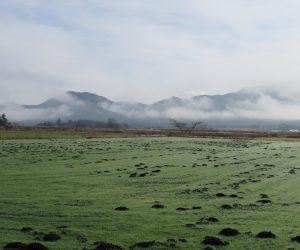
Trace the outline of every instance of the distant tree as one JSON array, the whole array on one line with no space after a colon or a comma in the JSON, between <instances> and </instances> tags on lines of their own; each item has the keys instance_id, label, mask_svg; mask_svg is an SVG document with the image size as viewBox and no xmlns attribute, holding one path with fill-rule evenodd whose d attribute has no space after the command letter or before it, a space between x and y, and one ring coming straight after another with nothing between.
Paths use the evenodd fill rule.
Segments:
<instances>
[{"instance_id":1,"label":"distant tree","mask_svg":"<svg viewBox=\"0 0 300 250\"><path fill-rule=\"evenodd\" d=\"M176 128L180 130L184 130L187 126L187 124L183 122L180 122L175 119L169 119L170 124Z\"/></svg>"},{"instance_id":2,"label":"distant tree","mask_svg":"<svg viewBox=\"0 0 300 250\"><path fill-rule=\"evenodd\" d=\"M204 123L200 121L196 121L192 123L190 127L192 131L193 130L195 129L202 124Z\"/></svg>"},{"instance_id":3,"label":"distant tree","mask_svg":"<svg viewBox=\"0 0 300 250\"><path fill-rule=\"evenodd\" d=\"M9 123L5 113L3 113L0 118L0 126L5 126L5 127L9 125Z\"/></svg>"},{"instance_id":4,"label":"distant tree","mask_svg":"<svg viewBox=\"0 0 300 250\"><path fill-rule=\"evenodd\" d=\"M107 120L107 127L110 128L119 128L120 126L120 124L115 121L117 120L110 118Z\"/></svg>"},{"instance_id":5,"label":"distant tree","mask_svg":"<svg viewBox=\"0 0 300 250\"><path fill-rule=\"evenodd\" d=\"M61 124L61 119L59 117L56 123L57 126L60 126Z\"/></svg>"}]
</instances>

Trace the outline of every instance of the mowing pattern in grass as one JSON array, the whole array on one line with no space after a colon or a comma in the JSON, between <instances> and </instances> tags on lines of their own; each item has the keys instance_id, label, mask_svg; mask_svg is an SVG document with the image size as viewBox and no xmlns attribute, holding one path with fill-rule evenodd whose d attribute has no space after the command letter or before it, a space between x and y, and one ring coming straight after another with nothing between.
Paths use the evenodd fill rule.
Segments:
<instances>
[{"instance_id":1,"label":"mowing pattern in grass","mask_svg":"<svg viewBox=\"0 0 300 250\"><path fill-rule=\"evenodd\" d=\"M299 247L300 223L300 193L298 189L300 182L300 142L269 142L222 139L164 138L113 138L109 139L73 139L1 141L0 148L0 248L13 249L31 249L33 243L41 249L210 249L216 246L225 249L283 249ZM8 248L15 244L20 248Z\"/></svg>"}]
</instances>

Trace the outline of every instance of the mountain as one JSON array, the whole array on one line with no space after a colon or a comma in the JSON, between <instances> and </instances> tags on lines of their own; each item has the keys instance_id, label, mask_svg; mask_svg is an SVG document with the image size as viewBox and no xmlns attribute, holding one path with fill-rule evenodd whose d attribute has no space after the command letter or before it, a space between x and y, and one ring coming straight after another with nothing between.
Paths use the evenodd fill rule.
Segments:
<instances>
[{"instance_id":1,"label":"mountain","mask_svg":"<svg viewBox=\"0 0 300 250\"><path fill-rule=\"evenodd\" d=\"M49 99L42 103L37 105L17 105L1 107L8 115L12 121L17 121L26 124L30 124L47 121L55 121L59 118L64 121L73 120L82 120L105 121L111 118L119 122L123 122L135 127L169 127L168 119L171 118L183 121L191 121L200 120L205 122L211 127L250 127L277 128L281 123L290 122L293 129L297 125L300 118L300 100L298 92L282 87L266 87L246 88L239 91L222 95L201 95L186 99L177 97L173 97L156 102L152 104L146 104L134 102L116 102L95 94L86 92L78 92L70 91L56 97Z\"/></svg>"}]
</instances>

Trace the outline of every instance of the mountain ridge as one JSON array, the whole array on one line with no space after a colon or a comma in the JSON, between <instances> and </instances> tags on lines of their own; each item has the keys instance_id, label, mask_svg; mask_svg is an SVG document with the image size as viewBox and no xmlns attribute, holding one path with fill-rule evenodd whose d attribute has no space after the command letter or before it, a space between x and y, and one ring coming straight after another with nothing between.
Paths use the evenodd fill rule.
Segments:
<instances>
[{"instance_id":1,"label":"mountain ridge","mask_svg":"<svg viewBox=\"0 0 300 250\"><path fill-rule=\"evenodd\" d=\"M98 121L104 121L110 119L129 123L133 126L161 126L165 127L168 123L169 118L189 121L196 120L225 122L234 121L243 124L252 121L258 123L262 121L295 121L300 119L300 102L296 94L292 91L288 91L283 88L279 89L268 87L259 87L257 88L247 88L221 95L200 95L189 98L182 98L174 96L148 104L137 102L121 102L113 101L103 96L88 92L84 92L68 91L61 95L49 99L37 105L20 105L13 110L7 109L6 113L11 116L13 120L26 122L31 121L52 121L59 118L66 120L78 120L82 119ZM21 110L23 112L20 117Z\"/></svg>"}]
</instances>

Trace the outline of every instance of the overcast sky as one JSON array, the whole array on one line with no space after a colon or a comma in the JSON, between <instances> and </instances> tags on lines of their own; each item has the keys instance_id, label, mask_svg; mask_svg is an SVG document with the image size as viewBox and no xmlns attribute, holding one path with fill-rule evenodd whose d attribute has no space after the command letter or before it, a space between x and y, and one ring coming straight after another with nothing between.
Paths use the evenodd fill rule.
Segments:
<instances>
[{"instance_id":1,"label":"overcast sky","mask_svg":"<svg viewBox=\"0 0 300 250\"><path fill-rule=\"evenodd\" d=\"M117 101L139 101L148 103L171 96L188 97L192 95L222 93L238 90L248 86L280 84L300 85L300 0L129 0L0 0L0 82L1 100L30 104L34 104L68 90L93 92Z\"/></svg>"}]
</instances>

